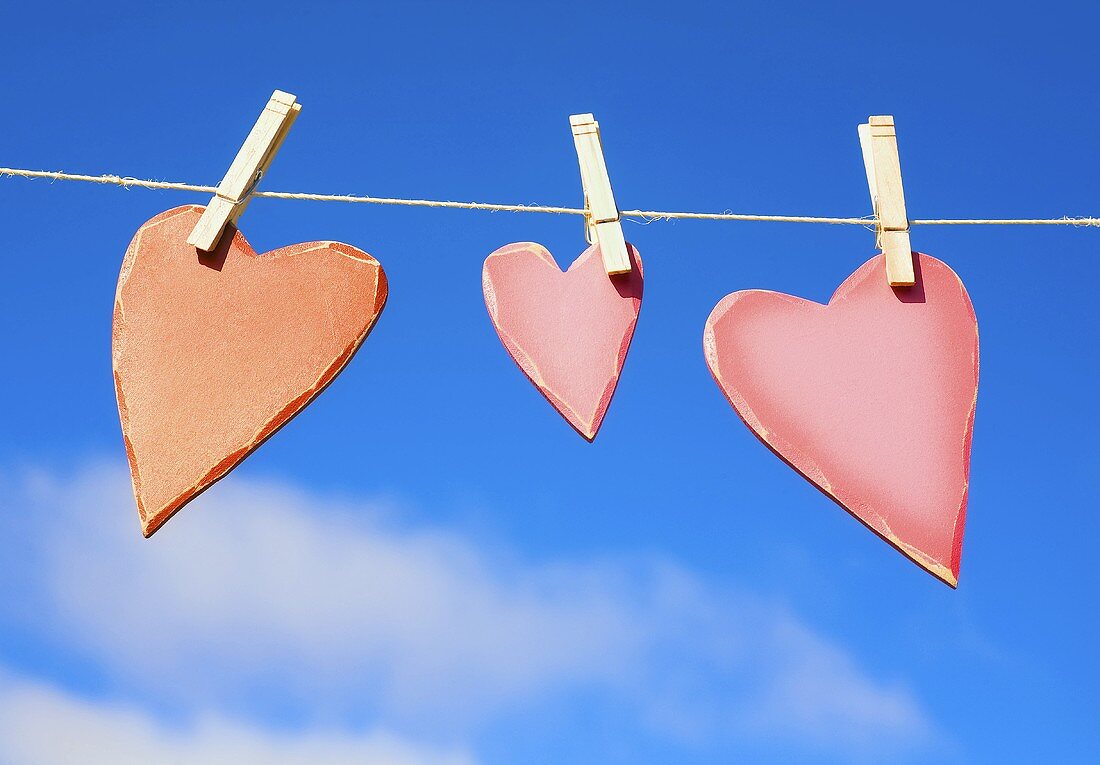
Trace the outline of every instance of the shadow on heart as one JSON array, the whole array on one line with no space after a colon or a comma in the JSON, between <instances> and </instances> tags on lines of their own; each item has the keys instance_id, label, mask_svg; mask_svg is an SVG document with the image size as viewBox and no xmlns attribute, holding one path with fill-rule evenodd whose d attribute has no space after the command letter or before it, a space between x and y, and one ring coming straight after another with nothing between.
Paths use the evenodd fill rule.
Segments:
<instances>
[{"instance_id":1,"label":"shadow on heart","mask_svg":"<svg viewBox=\"0 0 1100 765\"><path fill-rule=\"evenodd\" d=\"M196 248L196 255L199 263L214 270L221 271L227 258L228 253L236 236L237 230L233 224L227 224L214 250L206 252Z\"/></svg>"},{"instance_id":2,"label":"shadow on heart","mask_svg":"<svg viewBox=\"0 0 1100 765\"><path fill-rule=\"evenodd\" d=\"M637 253L633 246L628 243L627 248L632 270L628 273L611 275L610 279L620 297L642 299L642 279L636 278L640 271L640 267L637 258Z\"/></svg>"},{"instance_id":3,"label":"shadow on heart","mask_svg":"<svg viewBox=\"0 0 1100 765\"><path fill-rule=\"evenodd\" d=\"M912 252L915 278L915 284L911 286L901 286L891 287L894 294L899 301L905 303L926 303L925 288L923 282L921 260L921 255L916 252Z\"/></svg>"}]
</instances>

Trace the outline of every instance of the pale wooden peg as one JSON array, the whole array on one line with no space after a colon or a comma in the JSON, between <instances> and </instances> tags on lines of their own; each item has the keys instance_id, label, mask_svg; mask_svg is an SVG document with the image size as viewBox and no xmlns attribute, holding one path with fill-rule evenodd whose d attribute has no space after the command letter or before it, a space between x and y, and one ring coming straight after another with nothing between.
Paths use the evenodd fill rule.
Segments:
<instances>
[{"instance_id":1,"label":"pale wooden peg","mask_svg":"<svg viewBox=\"0 0 1100 765\"><path fill-rule=\"evenodd\" d=\"M617 207L614 198L603 154L598 124L591 113L569 116L579 163L586 208L590 211L586 223L588 240L599 244L605 268L609 275L630 273L631 265Z\"/></svg>"},{"instance_id":2,"label":"pale wooden peg","mask_svg":"<svg viewBox=\"0 0 1100 765\"><path fill-rule=\"evenodd\" d=\"M876 218L876 241L886 260L887 277L891 286L912 286L916 281L909 232L909 225L905 205L895 127L893 116L871 116L867 124L860 125L858 129L872 203Z\"/></svg>"},{"instance_id":3,"label":"pale wooden peg","mask_svg":"<svg viewBox=\"0 0 1100 765\"><path fill-rule=\"evenodd\" d=\"M188 239L188 244L204 251L211 251L216 247L226 226L236 222L247 206L254 187L265 173L302 108L294 95L276 89L262 112L218 187L216 195L210 201Z\"/></svg>"}]
</instances>

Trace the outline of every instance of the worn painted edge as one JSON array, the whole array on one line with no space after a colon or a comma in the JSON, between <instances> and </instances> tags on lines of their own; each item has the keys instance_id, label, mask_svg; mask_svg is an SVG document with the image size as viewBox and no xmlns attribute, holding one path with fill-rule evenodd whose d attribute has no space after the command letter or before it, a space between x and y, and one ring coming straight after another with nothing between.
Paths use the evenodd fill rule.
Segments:
<instances>
[{"instance_id":1,"label":"worn painted edge","mask_svg":"<svg viewBox=\"0 0 1100 765\"><path fill-rule=\"evenodd\" d=\"M368 254L349 245L328 241L318 241L291 245L258 255L240 231L231 225L233 238L232 247L240 249L246 257L293 257L328 249L378 269L377 286L372 319L345 352L335 359L318 377L314 384L289 403L260 427L251 441L226 457L203 476L191 487L157 509L145 508L141 493L141 480L133 447L126 433L127 409L124 390L117 370L118 354L116 348L111 359L126 453L143 536L149 538L183 507L221 479L298 414L328 387L354 356L377 322L386 304L388 296L388 280L379 262ZM130 276L143 233L179 215L204 210L200 205L185 205L162 213L149 220L139 229L126 251L116 291L114 318L115 324L125 313L122 292Z\"/></svg>"},{"instance_id":2,"label":"worn painted edge","mask_svg":"<svg viewBox=\"0 0 1100 765\"><path fill-rule=\"evenodd\" d=\"M587 417L553 392L545 381L535 361L509 333L497 322L498 308L496 293L489 270L492 258L506 257L519 252L532 252L559 273L566 273L588 258L601 256L598 245L590 246L563 272L547 249L540 244L532 242L521 242L503 246L489 255L483 265L482 286L487 309L496 332L509 355L527 378L573 429L590 443L594 441L608 410L617 387L640 315L641 299L639 295L639 310L624 333L616 360L598 404L591 417ZM644 294L644 276L640 257L633 245L627 243L628 253L642 280Z\"/></svg>"},{"instance_id":3,"label":"worn painted edge","mask_svg":"<svg viewBox=\"0 0 1100 765\"><path fill-rule=\"evenodd\" d=\"M913 255L942 267L955 278L972 318L975 329L973 352L975 380L975 395L967 420L962 447L964 456L964 483L952 530L952 560L946 565L903 541L894 534L880 514L869 508L883 528L877 528L843 503L833 492L828 478L820 468L812 464L801 467L790 461L781 450L786 444L764 427L744 398L738 394L735 386L725 384L719 373L714 327L740 300L753 293L759 293L818 308L822 310L847 294L846 286L862 271L874 267L881 256L876 256L862 265L839 286L826 305L809 300L767 290L744 290L729 294L718 303L706 321L703 338L703 349L708 369L723 395L745 425L772 453L868 529L887 542L919 567L953 588L957 588L969 487L970 456L976 409L979 374L979 351L976 315L971 301L960 278L946 263L926 254L914 252Z\"/></svg>"}]
</instances>

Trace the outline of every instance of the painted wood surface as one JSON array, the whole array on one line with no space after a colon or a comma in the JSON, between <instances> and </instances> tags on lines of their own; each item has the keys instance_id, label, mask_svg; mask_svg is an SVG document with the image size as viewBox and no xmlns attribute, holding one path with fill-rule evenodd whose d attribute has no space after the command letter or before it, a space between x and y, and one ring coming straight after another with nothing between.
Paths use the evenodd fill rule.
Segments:
<instances>
[{"instance_id":1,"label":"painted wood surface","mask_svg":"<svg viewBox=\"0 0 1100 765\"><path fill-rule=\"evenodd\" d=\"M610 276L606 273L598 244L587 248L564 274L546 249L534 242L505 245L488 256L483 267L483 289L488 312L504 346L526 376L578 433L591 442L598 433L617 385L640 312L643 284L642 264L636 250L628 244L632 269L625 274Z\"/></svg>"},{"instance_id":2,"label":"painted wood surface","mask_svg":"<svg viewBox=\"0 0 1100 765\"><path fill-rule=\"evenodd\" d=\"M977 393L979 344L976 317L963 284L947 265L927 255L914 253L916 285L892 289L887 283L883 256L866 262L838 288L827 306L779 293L757 290L732 293L718 304L705 325L704 352L712 374L734 409L760 440L787 463L892 545L950 586L957 586L967 503L969 462Z\"/></svg>"},{"instance_id":3,"label":"painted wood surface","mask_svg":"<svg viewBox=\"0 0 1100 765\"><path fill-rule=\"evenodd\" d=\"M140 227L126 253L117 287L113 329L113 363L119 410L142 530L149 537L184 505L239 464L265 440L312 401L346 365L374 325L385 304L388 288L383 269L370 255L344 244L323 241L298 244L258 255L231 225L212 253L201 252L186 242L204 209L200 206L184 206L161 213Z\"/></svg>"}]
</instances>

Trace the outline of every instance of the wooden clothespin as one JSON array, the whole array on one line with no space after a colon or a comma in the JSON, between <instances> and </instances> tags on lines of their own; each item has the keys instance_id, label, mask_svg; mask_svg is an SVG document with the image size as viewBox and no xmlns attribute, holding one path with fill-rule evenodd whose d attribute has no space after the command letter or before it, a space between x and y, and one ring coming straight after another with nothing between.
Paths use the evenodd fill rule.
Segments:
<instances>
[{"instance_id":1,"label":"wooden clothespin","mask_svg":"<svg viewBox=\"0 0 1100 765\"><path fill-rule=\"evenodd\" d=\"M210 201L188 239L188 244L204 251L215 249L227 224L236 222L247 206L251 195L263 174L264 175L301 109L294 95L276 89L271 97L218 187L216 195Z\"/></svg>"},{"instance_id":2,"label":"wooden clothespin","mask_svg":"<svg viewBox=\"0 0 1100 765\"><path fill-rule=\"evenodd\" d=\"M909 225L905 205L895 127L893 116L870 116L867 124L861 124L858 130L873 207L876 217L876 242L885 257L888 280L891 286L912 286L916 281L909 232Z\"/></svg>"},{"instance_id":3,"label":"wooden clothespin","mask_svg":"<svg viewBox=\"0 0 1100 765\"><path fill-rule=\"evenodd\" d=\"M586 238L589 243L598 242L606 271L610 275L630 273L631 265L621 224L619 212L615 202L603 154L598 124L591 113L569 116L579 162L586 209L590 210L586 220Z\"/></svg>"}]
</instances>

